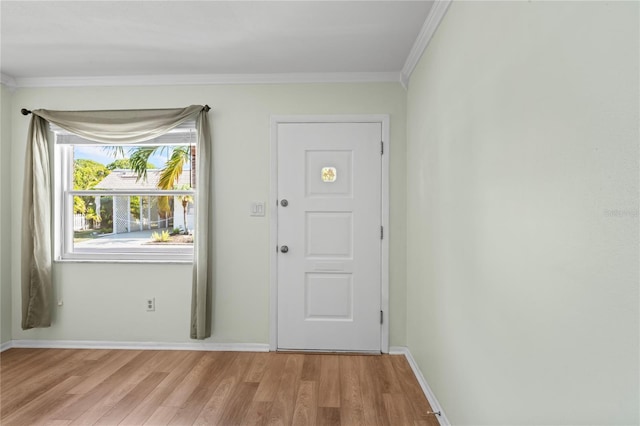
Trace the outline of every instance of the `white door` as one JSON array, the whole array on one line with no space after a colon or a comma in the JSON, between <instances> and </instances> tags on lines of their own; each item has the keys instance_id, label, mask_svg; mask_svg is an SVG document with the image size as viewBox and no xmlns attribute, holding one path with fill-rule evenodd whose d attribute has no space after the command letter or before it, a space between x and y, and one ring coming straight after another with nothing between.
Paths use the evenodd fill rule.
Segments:
<instances>
[{"instance_id":1,"label":"white door","mask_svg":"<svg viewBox=\"0 0 640 426\"><path fill-rule=\"evenodd\" d=\"M381 347L381 154L382 123L278 123L277 135L278 193L278 216L277 306L278 312L277 345L279 349L366 351L380 351Z\"/></svg>"}]
</instances>

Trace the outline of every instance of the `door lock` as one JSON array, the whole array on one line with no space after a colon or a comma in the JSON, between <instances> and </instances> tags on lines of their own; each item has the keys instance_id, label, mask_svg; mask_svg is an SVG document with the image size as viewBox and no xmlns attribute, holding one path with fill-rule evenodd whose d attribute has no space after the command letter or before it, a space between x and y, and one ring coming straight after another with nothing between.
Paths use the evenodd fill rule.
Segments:
<instances>
[{"instance_id":1,"label":"door lock","mask_svg":"<svg viewBox=\"0 0 640 426\"><path fill-rule=\"evenodd\" d=\"M283 253L287 253L289 249L288 250L288 246L284 245L282 247L281 245L280 251Z\"/></svg>"},{"instance_id":2,"label":"door lock","mask_svg":"<svg viewBox=\"0 0 640 426\"><path fill-rule=\"evenodd\" d=\"M288 201L286 199L282 199L280 203L282 207L287 207L288 205Z\"/></svg>"}]
</instances>

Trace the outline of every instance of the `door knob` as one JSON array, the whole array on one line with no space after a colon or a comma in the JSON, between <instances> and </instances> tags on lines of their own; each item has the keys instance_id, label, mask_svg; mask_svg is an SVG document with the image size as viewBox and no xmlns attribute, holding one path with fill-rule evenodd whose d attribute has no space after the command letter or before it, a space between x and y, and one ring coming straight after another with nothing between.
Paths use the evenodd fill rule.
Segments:
<instances>
[{"instance_id":1,"label":"door knob","mask_svg":"<svg viewBox=\"0 0 640 426\"><path fill-rule=\"evenodd\" d=\"M280 203L282 207L287 207L288 205L288 201L286 199L282 199Z\"/></svg>"},{"instance_id":2,"label":"door knob","mask_svg":"<svg viewBox=\"0 0 640 426\"><path fill-rule=\"evenodd\" d=\"M288 246L284 245L282 247L281 245L280 251L283 253L287 253L289 249L288 250Z\"/></svg>"}]
</instances>

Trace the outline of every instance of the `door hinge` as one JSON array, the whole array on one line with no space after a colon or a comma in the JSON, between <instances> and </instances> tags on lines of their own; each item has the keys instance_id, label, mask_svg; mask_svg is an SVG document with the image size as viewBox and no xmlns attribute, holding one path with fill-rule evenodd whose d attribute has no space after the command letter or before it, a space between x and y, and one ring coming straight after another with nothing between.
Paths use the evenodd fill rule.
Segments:
<instances>
[{"instance_id":1,"label":"door hinge","mask_svg":"<svg viewBox=\"0 0 640 426\"><path fill-rule=\"evenodd\" d=\"M383 312L381 309L380 314L380 324L383 324Z\"/></svg>"},{"instance_id":2,"label":"door hinge","mask_svg":"<svg viewBox=\"0 0 640 426\"><path fill-rule=\"evenodd\" d=\"M381 155L385 154L384 153L384 143L385 142L381 141Z\"/></svg>"},{"instance_id":3,"label":"door hinge","mask_svg":"<svg viewBox=\"0 0 640 426\"><path fill-rule=\"evenodd\" d=\"M380 239L382 240L384 236L383 226L381 226L380 229Z\"/></svg>"}]
</instances>

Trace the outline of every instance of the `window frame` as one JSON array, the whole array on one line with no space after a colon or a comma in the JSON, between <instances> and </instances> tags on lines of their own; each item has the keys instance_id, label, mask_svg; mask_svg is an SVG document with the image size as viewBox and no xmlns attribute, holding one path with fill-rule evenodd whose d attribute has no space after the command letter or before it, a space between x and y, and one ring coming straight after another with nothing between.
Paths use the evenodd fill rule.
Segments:
<instances>
[{"instance_id":1,"label":"window frame","mask_svg":"<svg viewBox=\"0 0 640 426\"><path fill-rule=\"evenodd\" d=\"M54 135L54 163L53 202L54 212L53 216L54 224L53 228L54 260L58 262L105 262L128 263L192 263L194 258L194 243L184 247L179 246L147 248L115 248L107 249L86 248L78 250L74 245L74 228L73 197L90 195L119 196L167 196L190 195L197 204L195 187L190 190L163 190L159 189L121 190L73 190L74 157L73 159L73 146L121 146L125 148L137 146L196 146L197 133L194 122L187 122L166 134L150 140L127 144L114 144L94 142L51 125L51 130Z\"/></svg>"}]
</instances>

